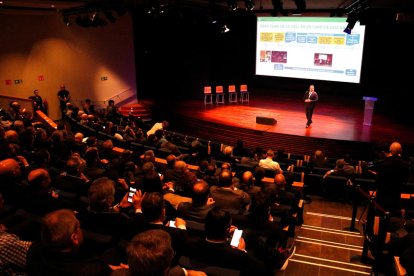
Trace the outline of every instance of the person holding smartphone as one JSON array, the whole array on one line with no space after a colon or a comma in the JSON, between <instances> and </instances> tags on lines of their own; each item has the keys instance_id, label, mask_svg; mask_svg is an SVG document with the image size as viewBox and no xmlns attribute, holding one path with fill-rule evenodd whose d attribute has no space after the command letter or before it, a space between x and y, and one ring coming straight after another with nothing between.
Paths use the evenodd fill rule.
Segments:
<instances>
[{"instance_id":1,"label":"person holding smartphone","mask_svg":"<svg viewBox=\"0 0 414 276\"><path fill-rule=\"evenodd\" d=\"M244 239L239 231L236 231L236 227L232 225L232 220L229 212L222 210L216 207L208 212L205 224L205 239L193 240L189 241L188 252L188 256L207 265L212 265L239 271L241 275L268 275L273 274L269 271L266 271L264 263L249 252L246 251L246 245ZM232 237L234 238L232 242Z\"/></svg>"}]
</instances>

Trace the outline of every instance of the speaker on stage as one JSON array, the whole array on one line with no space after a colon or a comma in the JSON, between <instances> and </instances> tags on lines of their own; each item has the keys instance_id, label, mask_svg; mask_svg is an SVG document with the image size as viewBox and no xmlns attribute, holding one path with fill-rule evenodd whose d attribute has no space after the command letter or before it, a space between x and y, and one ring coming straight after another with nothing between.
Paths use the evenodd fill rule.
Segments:
<instances>
[{"instance_id":1,"label":"speaker on stage","mask_svg":"<svg viewBox=\"0 0 414 276\"><path fill-rule=\"evenodd\" d=\"M256 123L258 124L271 125L275 125L277 123L276 119L267 117L261 117L257 116L256 119Z\"/></svg>"}]
</instances>

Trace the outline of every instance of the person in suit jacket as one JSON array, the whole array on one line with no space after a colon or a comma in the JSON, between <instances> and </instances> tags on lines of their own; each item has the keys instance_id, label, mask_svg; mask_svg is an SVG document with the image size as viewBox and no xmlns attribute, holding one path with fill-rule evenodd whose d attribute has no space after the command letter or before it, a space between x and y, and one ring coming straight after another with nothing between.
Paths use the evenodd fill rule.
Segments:
<instances>
[{"instance_id":1,"label":"person in suit jacket","mask_svg":"<svg viewBox=\"0 0 414 276\"><path fill-rule=\"evenodd\" d=\"M308 128L312 123L312 117L313 113L316 103L319 99L318 97L318 93L315 90L315 88L313 84L312 83L309 87L309 90L305 92L303 99L305 103L306 116L307 120L306 128Z\"/></svg>"}]
</instances>

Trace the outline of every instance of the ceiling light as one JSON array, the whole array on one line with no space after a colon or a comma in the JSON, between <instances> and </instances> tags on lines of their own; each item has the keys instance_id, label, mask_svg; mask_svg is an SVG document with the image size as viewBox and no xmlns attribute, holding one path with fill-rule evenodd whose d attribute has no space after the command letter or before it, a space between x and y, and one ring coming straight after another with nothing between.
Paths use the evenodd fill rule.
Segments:
<instances>
[{"instance_id":1,"label":"ceiling light","mask_svg":"<svg viewBox=\"0 0 414 276\"><path fill-rule=\"evenodd\" d=\"M64 17L64 20L63 18L65 25L69 27L71 24L69 17Z\"/></svg>"},{"instance_id":2,"label":"ceiling light","mask_svg":"<svg viewBox=\"0 0 414 276\"><path fill-rule=\"evenodd\" d=\"M222 33L226 33L230 32L230 28L228 28L228 27L225 23L222 28Z\"/></svg>"},{"instance_id":3,"label":"ceiling light","mask_svg":"<svg viewBox=\"0 0 414 276\"><path fill-rule=\"evenodd\" d=\"M250 11L254 9L255 8L255 4L254 0L245 0L245 4L246 10Z\"/></svg>"}]
</instances>

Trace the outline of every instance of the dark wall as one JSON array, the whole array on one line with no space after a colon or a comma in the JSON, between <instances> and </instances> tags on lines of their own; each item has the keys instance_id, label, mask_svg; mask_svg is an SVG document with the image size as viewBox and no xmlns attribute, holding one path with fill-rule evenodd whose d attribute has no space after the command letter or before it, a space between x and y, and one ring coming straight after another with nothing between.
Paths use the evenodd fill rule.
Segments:
<instances>
[{"instance_id":1,"label":"dark wall","mask_svg":"<svg viewBox=\"0 0 414 276\"><path fill-rule=\"evenodd\" d=\"M241 10L235 13L225 13L214 17L202 10L183 10L158 17L145 16L138 11L134 17L136 55L137 61L137 81L141 97L159 99L201 98L203 85L229 84L246 82L255 92L268 94L280 91L296 93L307 88L310 80L254 76L255 64L256 16ZM376 105L376 110L394 116L399 116L401 108L409 108L408 94L410 89L409 82L412 74L410 68L414 62L414 56L410 39L414 29L412 23L396 23L389 20L376 19L374 14L366 23L366 32L361 83L355 84L321 81L314 81L319 90L331 95L347 93L348 97L362 98L362 96L377 96L379 100ZM227 33L220 33L220 26L225 23L232 30ZM212 24L212 19L218 19L217 24ZM401 121L408 116L402 116Z\"/></svg>"}]
</instances>

